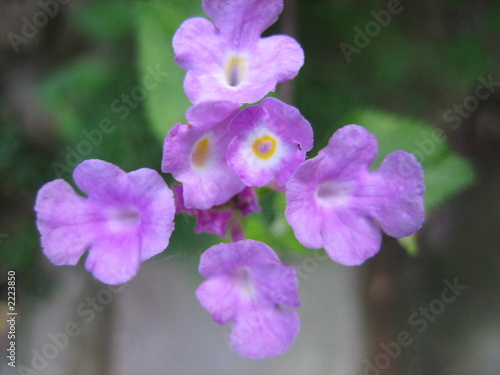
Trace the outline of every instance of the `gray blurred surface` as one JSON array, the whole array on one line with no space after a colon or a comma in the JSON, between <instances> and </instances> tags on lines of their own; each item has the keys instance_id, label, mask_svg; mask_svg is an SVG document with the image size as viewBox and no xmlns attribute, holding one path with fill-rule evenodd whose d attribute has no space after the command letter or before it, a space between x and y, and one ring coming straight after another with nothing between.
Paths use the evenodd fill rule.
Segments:
<instances>
[{"instance_id":1,"label":"gray blurred surface","mask_svg":"<svg viewBox=\"0 0 500 375\"><path fill-rule=\"evenodd\" d=\"M57 287L50 299L28 302L32 307L31 320L26 322L28 333L22 340L22 354L18 360L18 365L30 366L33 356L32 349L42 353L46 345L51 343L48 333L62 332L68 322L74 321L82 331L79 335L70 339L67 347L61 350L55 358L47 361L47 366L38 374L57 375L101 374L108 367L110 375L191 374L359 374L359 362L366 357L359 294L358 269L340 266L328 260L323 261L301 281L300 289L302 306L298 311L302 321L302 331L290 350L282 356L261 360L245 359L232 352L223 337L231 327L217 325L196 300L195 291L201 279L197 274L197 263L183 259L163 259L159 257L145 263L139 275L115 294L101 291L109 288L91 280L91 276L76 268L53 267L52 271L57 274ZM88 312L87 297L98 296L113 295L113 300L88 323L92 315ZM107 335L111 337L109 355L106 348ZM86 304L85 309L76 310L82 302ZM298 265L302 264L303 259L296 259Z\"/></svg>"}]
</instances>

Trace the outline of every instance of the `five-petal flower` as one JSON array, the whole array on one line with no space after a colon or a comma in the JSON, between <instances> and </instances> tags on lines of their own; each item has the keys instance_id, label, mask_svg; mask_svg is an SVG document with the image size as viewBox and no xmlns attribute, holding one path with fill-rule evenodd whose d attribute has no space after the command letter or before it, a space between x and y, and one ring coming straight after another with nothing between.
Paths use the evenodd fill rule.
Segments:
<instances>
[{"instance_id":1,"label":"five-petal flower","mask_svg":"<svg viewBox=\"0 0 500 375\"><path fill-rule=\"evenodd\" d=\"M285 214L298 240L305 246L311 248L324 248L333 260L346 265L358 265L379 251L382 239L380 228L388 235L398 238L405 237L419 230L424 220L423 196L425 189L423 183L423 170L413 155L403 151L395 151L386 156L378 170L369 173L370 167L376 158L378 146L375 136L360 126L348 125L336 131L325 148L314 158L306 161L298 167L286 187L287 206Z\"/></svg>"},{"instance_id":2,"label":"five-petal flower","mask_svg":"<svg viewBox=\"0 0 500 375\"><path fill-rule=\"evenodd\" d=\"M66 181L59 179L45 184L38 193L35 206L37 214L37 225L41 235L41 241L45 255L56 265L75 265L86 250L90 250L84 266L99 280L108 284L119 284L128 281L136 275L142 262L161 252L168 246L170 236L174 228L173 222L175 210L173 193L156 171L145 168L127 173L116 166L107 162L93 159L84 161L75 168L73 176L77 186L86 194L87 198L78 195Z\"/></svg>"},{"instance_id":3,"label":"five-petal flower","mask_svg":"<svg viewBox=\"0 0 500 375\"><path fill-rule=\"evenodd\" d=\"M228 244L222 243L211 247L203 253L200 260L199 271L206 279L197 289L196 294L201 304L219 324L233 323L230 341L235 351L244 356L254 358L262 358L281 354L288 349L295 339L300 329L300 321L296 312L282 309L280 305L295 308L299 305L296 271L293 267L282 264L274 251L264 243L252 240L244 240Z\"/></svg>"},{"instance_id":4,"label":"five-petal flower","mask_svg":"<svg viewBox=\"0 0 500 375\"><path fill-rule=\"evenodd\" d=\"M306 154L313 146L313 133L310 123L300 114L297 109L274 98L267 98L262 101L262 104L248 107L240 112L229 124L229 130L235 137L229 145L227 152L227 162L247 186L263 186L275 178L278 185L284 185L288 180L297 166L304 161Z\"/></svg>"},{"instance_id":5,"label":"five-petal flower","mask_svg":"<svg viewBox=\"0 0 500 375\"><path fill-rule=\"evenodd\" d=\"M165 140L162 167L163 172L172 174L174 178L183 184L183 198L185 207L189 209L208 209L214 206L222 204L244 189L245 185L230 167L226 163L226 153L227 147L232 138L231 134L227 131L228 122L237 114L238 104L227 102L204 102L190 108L186 114L188 125L177 124L168 134Z\"/></svg>"},{"instance_id":6,"label":"five-petal flower","mask_svg":"<svg viewBox=\"0 0 500 375\"><path fill-rule=\"evenodd\" d=\"M179 66L187 71L184 83L184 89L190 101L194 104L209 100L232 101L239 103L254 103L260 100L270 92L275 90L277 84L294 78L303 64L304 56L300 46L293 38L283 35L277 35L265 38L260 37L263 32L276 21L283 8L283 0L203 0L202 7L215 24L204 18L190 18L182 24L174 36L173 43L175 59Z\"/></svg>"}]
</instances>

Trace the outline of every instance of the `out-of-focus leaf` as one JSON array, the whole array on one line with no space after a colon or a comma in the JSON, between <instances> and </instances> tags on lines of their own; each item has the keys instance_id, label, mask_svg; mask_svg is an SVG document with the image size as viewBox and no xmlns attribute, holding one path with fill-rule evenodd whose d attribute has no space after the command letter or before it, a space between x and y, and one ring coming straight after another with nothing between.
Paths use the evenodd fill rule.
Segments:
<instances>
[{"instance_id":1,"label":"out-of-focus leaf","mask_svg":"<svg viewBox=\"0 0 500 375\"><path fill-rule=\"evenodd\" d=\"M80 135L79 131L85 125L78 113L79 110L87 110L86 106L101 94L101 90L110 82L112 71L110 66L99 60L89 58L78 60L73 64L69 65L49 76L42 84L40 88L40 97L44 105L60 126L60 131L65 137L72 138Z\"/></svg>"},{"instance_id":2,"label":"out-of-focus leaf","mask_svg":"<svg viewBox=\"0 0 500 375\"><path fill-rule=\"evenodd\" d=\"M185 19L201 13L199 1L187 0L169 0L163 1L137 2L136 7L138 17L137 28L138 26L137 36L139 60L139 83L143 81L148 76L156 77L157 86L147 91L145 106L146 114L157 137L163 140L168 132L176 123L185 121L185 111L189 108L190 104L183 90L183 83L185 72L175 64L172 46L172 39L177 29Z\"/></svg>"},{"instance_id":3,"label":"out-of-focus leaf","mask_svg":"<svg viewBox=\"0 0 500 375\"><path fill-rule=\"evenodd\" d=\"M85 3L81 5L78 11L74 13L75 21L83 33L93 39L119 39L131 31L134 26L134 8L131 2L100 1L102 2L95 2Z\"/></svg>"}]
</instances>

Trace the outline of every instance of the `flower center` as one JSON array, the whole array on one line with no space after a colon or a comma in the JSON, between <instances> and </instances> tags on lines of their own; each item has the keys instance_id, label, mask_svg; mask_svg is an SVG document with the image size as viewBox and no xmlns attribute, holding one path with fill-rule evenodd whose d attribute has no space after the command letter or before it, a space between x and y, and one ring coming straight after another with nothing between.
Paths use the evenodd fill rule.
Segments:
<instances>
[{"instance_id":1,"label":"flower center","mask_svg":"<svg viewBox=\"0 0 500 375\"><path fill-rule=\"evenodd\" d=\"M252 146L252 150L255 155L259 158L264 160L268 160L275 154L277 146L277 142L272 136L267 135L262 137L261 137L254 141Z\"/></svg>"},{"instance_id":2,"label":"flower center","mask_svg":"<svg viewBox=\"0 0 500 375\"><path fill-rule=\"evenodd\" d=\"M331 181L327 181L320 184L317 189L316 194L317 198L322 202L327 203L341 203L345 202L347 196L350 190L349 186L347 184Z\"/></svg>"},{"instance_id":3,"label":"flower center","mask_svg":"<svg viewBox=\"0 0 500 375\"><path fill-rule=\"evenodd\" d=\"M207 162L209 153L210 145L208 138L203 138L202 140L198 141L194 147L192 152L191 155L191 162L194 166L199 167L203 167Z\"/></svg>"},{"instance_id":4,"label":"flower center","mask_svg":"<svg viewBox=\"0 0 500 375\"><path fill-rule=\"evenodd\" d=\"M231 87L235 87L239 85L243 80L245 76L246 68L246 58L233 56L226 63L225 71L226 81Z\"/></svg>"},{"instance_id":5,"label":"flower center","mask_svg":"<svg viewBox=\"0 0 500 375\"><path fill-rule=\"evenodd\" d=\"M236 272L236 278L240 287L241 294L246 297L252 297L255 293L255 287L253 283L250 271L247 267L239 268Z\"/></svg>"},{"instance_id":6,"label":"flower center","mask_svg":"<svg viewBox=\"0 0 500 375\"><path fill-rule=\"evenodd\" d=\"M132 208L119 208L111 210L108 214L109 224L110 230L114 232L124 230L130 229L136 226L140 223L141 219L140 214L136 209Z\"/></svg>"}]
</instances>

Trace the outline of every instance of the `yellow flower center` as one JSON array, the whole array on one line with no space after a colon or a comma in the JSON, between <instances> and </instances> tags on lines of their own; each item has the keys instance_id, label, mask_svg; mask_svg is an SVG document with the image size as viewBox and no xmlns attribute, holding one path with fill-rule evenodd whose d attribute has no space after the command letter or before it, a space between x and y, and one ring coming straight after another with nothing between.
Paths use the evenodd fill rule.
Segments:
<instances>
[{"instance_id":1,"label":"yellow flower center","mask_svg":"<svg viewBox=\"0 0 500 375\"><path fill-rule=\"evenodd\" d=\"M276 152L277 144L276 140L272 136L266 135L254 141L252 148L253 153L260 159L267 160L271 158Z\"/></svg>"},{"instance_id":2,"label":"yellow flower center","mask_svg":"<svg viewBox=\"0 0 500 375\"><path fill-rule=\"evenodd\" d=\"M230 86L235 87L239 85L243 80L245 76L246 68L246 58L233 56L226 63L225 71L226 81Z\"/></svg>"},{"instance_id":3,"label":"yellow flower center","mask_svg":"<svg viewBox=\"0 0 500 375\"><path fill-rule=\"evenodd\" d=\"M191 155L191 161L194 166L198 167L202 167L206 164L208 157L210 144L208 139L206 138L201 139L203 140L198 141L194 147L192 152Z\"/></svg>"}]
</instances>

